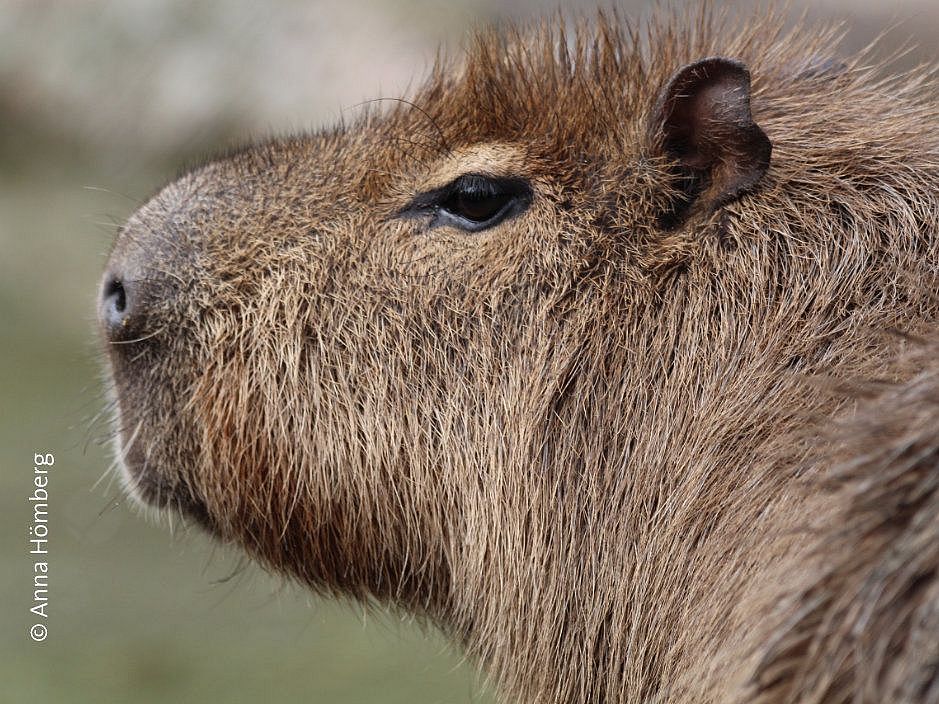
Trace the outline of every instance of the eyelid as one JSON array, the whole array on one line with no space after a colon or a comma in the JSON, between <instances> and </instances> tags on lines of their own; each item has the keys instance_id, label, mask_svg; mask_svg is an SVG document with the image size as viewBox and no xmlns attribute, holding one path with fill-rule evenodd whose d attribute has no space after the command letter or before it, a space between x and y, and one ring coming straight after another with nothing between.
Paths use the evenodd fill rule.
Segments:
<instances>
[{"instance_id":1,"label":"eyelid","mask_svg":"<svg viewBox=\"0 0 939 704\"><path fill-rule=\"evenodd\" d=\"M509 177L493 176L485 173L471 172L459 176L444 186L418 194L406 205L395 214L399 217L417 217L432 211L438 211L442 203L455 193L461 182L467 179L479 179L488 183L499 183L502 187L501 192L510 193L527 207L532 198L532 189L527 180L519 177Z\"/></svg>"},{"instance_id":2,"label":"eyelid","mask_svg":"<svg viewBox=\"0 0 939 704\"><path fill-rule=\"evenodd\" d=\"M441 207L437 211L436 218L455 225L461 229L471 232L477 232L488 228L512 215L517 214L507 212L515 208L519 212L525 208L518 208L518 201L510 199L495 213L491 217L484 221L477 221L468 219Z\"/></svg>"}]
</instances>

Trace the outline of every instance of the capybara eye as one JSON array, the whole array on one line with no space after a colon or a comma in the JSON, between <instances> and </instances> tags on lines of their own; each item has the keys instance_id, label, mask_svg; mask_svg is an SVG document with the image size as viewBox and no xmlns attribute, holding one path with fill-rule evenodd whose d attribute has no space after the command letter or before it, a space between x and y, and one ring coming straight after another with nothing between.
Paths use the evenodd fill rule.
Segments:
<instances>
[{"instance_id":1,"label":"capybara eye","mask_svg":"<svg viewBox=\"0 0 939 704\"><path fill-rule=\"evenodd\" d=\"M450 225L468 231L475 232L492 227L524 211L530 205L532 194L530 186L523 180L515 178L503 178L474 174L464 174L446 186L417 196L400 214L406 216L432 213L431 226Z\"/></svg>"},{"instance_id":2,"label":"capybara eye","mask_svg":"<svg viewBox=\"0 0 939 704\"><path fill-rule=\"evenodd\" d=\"M441 208L450 214L467 220L475 224L482 224L495 219L503 211L513 198L514 194L511 190L507 190L497 181L480 176L468 175L457 179L453 185L453 191L449 198L441 204Z\"/></svg>"}]
</instances>

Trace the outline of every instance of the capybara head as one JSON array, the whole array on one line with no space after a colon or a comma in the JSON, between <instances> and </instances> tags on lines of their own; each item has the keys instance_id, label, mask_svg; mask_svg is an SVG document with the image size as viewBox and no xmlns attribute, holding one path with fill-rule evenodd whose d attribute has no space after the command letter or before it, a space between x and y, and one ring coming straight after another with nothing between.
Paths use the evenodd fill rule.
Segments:
<instances>
[{"instance_id":1,"label":"capybara head","mask_svg":"<svg viewBox=\"0 0 939 704\"><path fill-rule=\"evenodd\" d=\"M179 510L216 535L315 589L392 603L429 617L480 657L507 693L534 701L719 700L744 682L783 572L800 553L794 518L806 509L795 481L808 455L805 425L850 406L847 394L806 378L888 375L892 343L870 331L915 328L937 312L922 283L936 260L936 108L923 72L882 82L858 59L838 63L827 53L833 35L812 29L783 34L781 20L762 16L744 23L662 15L642 36L615 17L576 27L484 34L460 65L442 64L409 100L382 101L343 127L255 145L192 171L162 190L121 227L103 279L99 308L117 403L118 449L130 491L144 502Z\"/></svg>"}]
</instances>

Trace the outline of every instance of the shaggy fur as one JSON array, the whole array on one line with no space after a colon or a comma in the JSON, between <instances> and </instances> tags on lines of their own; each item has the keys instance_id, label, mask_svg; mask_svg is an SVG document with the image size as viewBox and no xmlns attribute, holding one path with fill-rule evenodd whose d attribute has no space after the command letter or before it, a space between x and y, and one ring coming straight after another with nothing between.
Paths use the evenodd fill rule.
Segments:
<instances>
[{"instance_id":1,"label":"shaggy fur","mask_svg":"<svg viewBox=\"0 0 939 704\"><path fill-rule=\"evenodd\" d=\"M509 702L939 702L939 372L934 353L900 354L911 343L888 329L921 335L935 327L939 220L939 114L932 74L924 70L883 80L862 55L840 64L829 54L835 36L811 27L785 32L780 17L757 16L739 24L701 15L657 15L642 33L613 16L565 33L555 25L481 36L459 68L442 62L421 91L334 130L255 146L195 170L168 187L129 220L111 256L138 304L125 336L109 346L125 463L132 491L150 503L176 507L270 566L317 590L400 607L438 625L475 656ZM771 167L750 192L714 208L685 203L655 118L660 93L681 66L708 56L734 57L751 70L753 117L773 143ZM470 170L528 179L534 194L529 211L477 235L395 216L411 198Z\"/></svg>"}]
</instances>

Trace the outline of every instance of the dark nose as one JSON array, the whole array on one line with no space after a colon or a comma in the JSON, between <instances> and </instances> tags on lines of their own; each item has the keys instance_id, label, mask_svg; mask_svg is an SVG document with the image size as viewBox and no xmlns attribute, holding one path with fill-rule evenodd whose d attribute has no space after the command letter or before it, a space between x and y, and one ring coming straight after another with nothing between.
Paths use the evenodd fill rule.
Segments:
<instances>
[{"instance_id":1,"label":"dark nose","mask_svg":"<svg viewBox=\"0 0 939 704\"><path fill-rule=\"evenodd\" d=\"M128 316L128 295L123 280L115 276L107 277L102 293L102 318L106 325L115 327L124 325Z\"/></svg>"},{"instance_id":2,"label":"dark nose","mask_svg":"<svg viewBox=\"0 0 939 704\"><path fill-rule=\"evenodd\" d=\"M145 291L141 283L127 278L119 272L111 271L106 274L101 285L101 292L98 307L98 316L107 339L112 342L129 341L141 335L148 318L148 303L145 296Z\"/></svg>"},{"instance_id":3,"label":"dark nose","mask_svg":"<svg viewBox=\"0 0 939 704\"><path fill-rule=\"evenodd\" d=\"M146 343L150 348L157 346L162 332L173 328L186 311L182 294L192 275L197 231L190 223L191 211L188 204L197 195L184 183L169 186L130 216L127 221L118 231L98 289L97 314L101 336L109 343ZM137 346L128 344L110 346L110 353L138 355Z\"/></svg>"}]
</instances>

